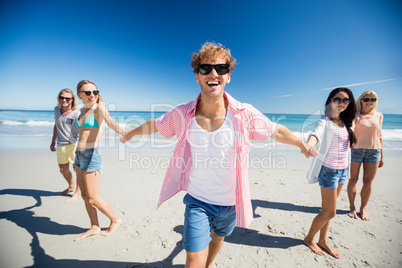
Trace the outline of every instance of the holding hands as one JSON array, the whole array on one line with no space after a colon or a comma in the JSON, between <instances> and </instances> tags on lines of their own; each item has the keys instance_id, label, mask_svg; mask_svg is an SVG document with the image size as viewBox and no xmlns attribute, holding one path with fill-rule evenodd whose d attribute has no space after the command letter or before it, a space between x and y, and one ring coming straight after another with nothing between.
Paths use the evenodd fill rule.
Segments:
<instances>
[{"instance_id":1,"label":"holding hands","mask_svg":"<svg viewBox=\"0 0 402 268\"><path fill-rule=\"evenodd\" d=\"M303 142L303 146L301 148L301 153L305 155L307 159L308 158L311 157L309 156L315 157L319 155L318 151L316 150L314 146L312 146L307 143L307 144Z\"/></svg>"}]
</instances>

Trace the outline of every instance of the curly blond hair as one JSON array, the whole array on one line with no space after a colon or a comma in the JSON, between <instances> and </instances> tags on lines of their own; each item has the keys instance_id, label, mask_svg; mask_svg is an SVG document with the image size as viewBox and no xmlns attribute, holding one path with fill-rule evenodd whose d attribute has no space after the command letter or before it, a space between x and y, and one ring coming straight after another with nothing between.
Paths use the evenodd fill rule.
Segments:
<instances>
[{"instance_id":1,"label":"curly blond hair","mask_svg":"<svg viewBox=\"0 0 402 268\"><path fill-rule=\"evenodd\" d=\"M236 59L231 56L231 54L230 49L226 48L222 44L213 42L208 42L204 43L199 51L192 54L191 59L191 65L194 69L193 72L198 74L199 70L199 66L203 60L213 60L218 58L222 58L225 62L227 64L230 66L229 73L230 73L234 70L236 63Z\"/></svg>"}]
</instances>

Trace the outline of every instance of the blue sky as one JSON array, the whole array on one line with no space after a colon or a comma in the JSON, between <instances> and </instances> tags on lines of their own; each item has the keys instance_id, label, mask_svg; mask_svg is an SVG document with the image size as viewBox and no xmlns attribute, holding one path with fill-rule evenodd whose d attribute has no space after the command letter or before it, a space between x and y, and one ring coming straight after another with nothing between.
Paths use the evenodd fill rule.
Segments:
<instances>
[{"instance_id":1,"label":"blue sky","mask_svg":"<svg viewBox=\"0 0 402 268\"><path fill-rule=\"evenodd\" d=\"M300 113L309 114L321 109L331 89L340 86L349 85L356 97L366 90L374 90L380 95L379 110L384 113L402 113L399 97L402 87L402 1L375 0L367 1L199 1L130 1L126 0L104 1L41 1L2 0L0 7L0 109L40 109L51 110L56 104L57 93L63 88L74 89L81 79L94 80L108 105L112 105L118 110L150 110L152 104L164 103L175 105L193 100L199 92L199 86L195 81L189 58L206 41L218 42L231 49L238 62L226 90L238 100L252 104L261 111L267 113Z\"/></svg>"}]
</instances>

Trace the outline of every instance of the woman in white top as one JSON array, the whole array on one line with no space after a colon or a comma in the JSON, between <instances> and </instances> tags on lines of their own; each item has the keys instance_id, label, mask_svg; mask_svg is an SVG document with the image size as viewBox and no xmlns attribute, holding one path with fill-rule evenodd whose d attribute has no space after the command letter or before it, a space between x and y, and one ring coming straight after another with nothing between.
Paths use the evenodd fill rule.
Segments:
<instances>
[{"instance_id":1,"label":"woman in white top","mask_svg":"<svg viewBox=\"0 0 402 268\"><path fill-rule=\"evenodd\" d=\"M307 144L311 146L310 153L314 158L307 176L310 183L318 181L321 188L322 207L321 211L314 219L308 234L304 240L307 246L311 248L316 254L323 255L323 250L336 258L340 257L339 253L330 247L327 240L327 235L330 221L336 214L336 207L337 199L347 178L349 173L350 155L350 148L356 141L354 134L351 128L356 112L355 101L352 92L347 88L341 87L333 90L329 95L326 102L325 113L326 116L318 121L314 131L310 134ZM314 240L315 234L320 231L319 240L317 244Z\"/></svg>"},{"instance_id":2,"label":"woman in white top","mask_svg":"<svg viewBox=\"0 0 402 268\"><path fill-rule=\"evenodd\" d=\"M378 103L378 95L373 91L365 91L358 99L356 104L357 110L357 114L354 121L355 125L354 131L357 138L357 142L352 149L351 176L347 187L350 206L350 211L348 215L353 218L357 218L359 215L362 220L370 220L366 212L366 207L372 191L372 183L379 167L382 167L384 163L382 145L382 130L383 115L376 111ZM356 211L354 203L357 191L356 186L358 180L360 168L363 162L363 186L361 190L361 204L359 214Z\"/></svg>"}]
</instances>

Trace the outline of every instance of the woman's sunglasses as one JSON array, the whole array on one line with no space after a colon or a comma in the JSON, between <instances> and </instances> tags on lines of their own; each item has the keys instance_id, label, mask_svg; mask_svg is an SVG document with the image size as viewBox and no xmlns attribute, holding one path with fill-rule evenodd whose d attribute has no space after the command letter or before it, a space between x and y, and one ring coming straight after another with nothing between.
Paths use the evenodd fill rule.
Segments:
<instances>
[{"instance_id":1,"label":"woman's sunglasses","mask_svg":"<svg viewBox=\"0 0 402 268\"><path fill-rule=\"evenodd\" d=\"M59 96L59 100L66 100L68 102L73 98L71 98Z\"/></svg>"},{"instance_id":2,"label":"woman's sunglasses","mask_svg":"<svg viewBox=\"0 0 402 268\"><path fill-rule=\"evenodd\" d=\"M84 93L85 93L86 96L90 96L92 92L95 96L99 94L99 91L80 91Z\"/></svg>"},{"instance_id":3,"label":"woman's sunglasses","mask_svg":"<svg viewBox=\"0 0 402 268\"><path fill-rule=\"evenodd\" d=\"M208 64L202 64L198 66L199 72L199 73L203 75L209 75L207 74L211 73L212 69L215 69L217 73L217 74L222 75L229 73L230 67L228 64L218 64L214 65Z\"/></svg>"},{"instance_id":4,"label":"woman's sunglasses","mask_svg":"<svg viewBox=\"0 0 402 268\"><path fill-rule=\"evenodd\" d=\"M366 102L370 102L368 101L375 102L378 100L376 98L364 98L363 101Z\"/></svg>"},{"instance_id":5,"label":"woman's sunglasses","mask_svg":"<svg viewBox=\"0 0 402 268\"><path fill-rule=\"evenodd\" d=\"M338 104L342 102L345 104L349 104L350 103L350 99L346 98L342 99L337 97L338 98L333 98L332 101L333 103Z\"/></svg>"}]
</instances>

